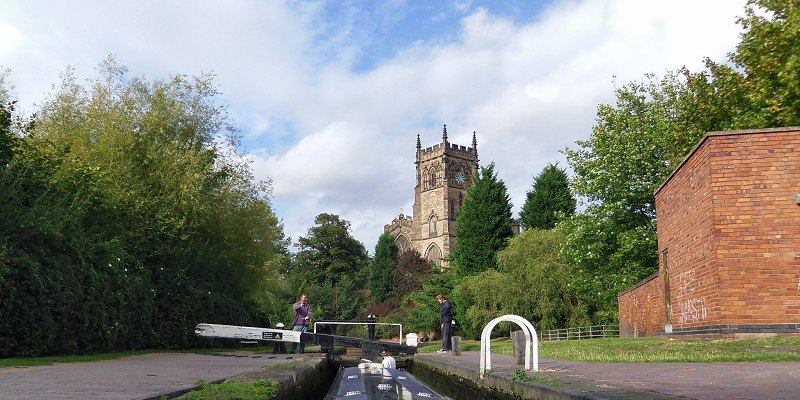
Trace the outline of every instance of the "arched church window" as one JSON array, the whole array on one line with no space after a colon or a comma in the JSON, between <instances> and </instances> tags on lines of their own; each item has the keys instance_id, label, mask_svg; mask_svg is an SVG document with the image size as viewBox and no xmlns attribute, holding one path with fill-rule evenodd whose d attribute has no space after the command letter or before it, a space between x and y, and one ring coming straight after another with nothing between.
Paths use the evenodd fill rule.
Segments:
<instances>
[{"instance_id":1,"label":"arched church window","mask_svg":"<svg viewBox=\"0 0 800 400\"><path fill-rule=\"evenodd\" d=\"M427 169L423 171L422 177L423 175L423 189L428 189L429 187L429 173Z\"/></svg>"},{"instance_id":2,"label":"arched church window","mask_svg":"<svg viewBox=\"0 0 800 400\"><path fill-rule=\"evenodd\" d=\"M442 253L438 246L434 244L431 244L426 251L425 258L427 260L431 263L441 267Z\"/></svg>"},{"instance_id":3,"label":"arched church window","mask_svg":"<svg viewBox=\"0 0 800 400\"><path fill-rule=\"evenodd\" d=\"M398 250L398 254L401 253L410 247L410 243L409 239L405 236L403 235L399 235L401 236L398 236L395 242L396 246Z\"/></svg>"},{"instance_id":4,"label":"arched church window","mask_svg":"<svg viewBox=\"0 0 800 400\"><path fill-rule=\"evenodd\" d=\"M438 186L437 177L438 179L436 171L432 171L430 175L430 187L433 188Z\"/></svg>"},{"instance_id":5,"label":"arched church window","mask_svg":"<svg viewBox=\"0 0 800 400\"><path fill-rule=\"evenodd\" d=\"M431 216L429 220L429 235L432 237L437 235L437 231L436 226L437 220L436 216Z\"/></svg>"}]
</instances>

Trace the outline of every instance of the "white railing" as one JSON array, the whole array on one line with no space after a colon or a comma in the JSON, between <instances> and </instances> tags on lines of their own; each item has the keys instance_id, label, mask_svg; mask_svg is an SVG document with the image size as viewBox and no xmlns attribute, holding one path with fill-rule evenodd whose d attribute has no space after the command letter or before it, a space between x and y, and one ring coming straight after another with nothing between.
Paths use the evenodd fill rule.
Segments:
<instances>
[{"instance_id":1,"label":"white railing","mask_svg":"<svg viewBox=\"0 0 800 400\"><path fill-rule=\"evenodd\" d=\"M481 337L480 364L480 377L483 378L485 371L491 371L491 351L490 349L491 343L490 339L492 330L501 322L507 321L515 323L521 327L526 339L525 346L525 370L531 370L532 366L534 371L538 371L538 337L535 330L530 322L520 316L509 314L494 319L487 324L484 328ZM530 364L533 360L533 366Z\"/></svg>"},{"instance_id":2,"label":"white railing","mask_svg":"<svg viewBox=\"0 0 800 400\"><path fill-rule=\"evenodd\" d=\"M316 335L318 325L362 325L367 327L370 325L374 325L395 326L399 326L400 335L399 336L399 343L402 343L403 339L403 331L402 324L398 323L389 323L367 322L353 322L331 321L319 321L314 323L314 329L313 331Z\"/></svg>"},{"instance_id":3,"label":"white railing","mask_svg":"<svg viewBox=\"0 0 800 400\"><path fill-rule=\"evenodd\" d=\"M572 328L559 329L549 330L541 333L540 340L574 340L598 338L613 337L619 337L619 329L618 325L595 325L595 326Z\"/></svg>"}]
</instances>

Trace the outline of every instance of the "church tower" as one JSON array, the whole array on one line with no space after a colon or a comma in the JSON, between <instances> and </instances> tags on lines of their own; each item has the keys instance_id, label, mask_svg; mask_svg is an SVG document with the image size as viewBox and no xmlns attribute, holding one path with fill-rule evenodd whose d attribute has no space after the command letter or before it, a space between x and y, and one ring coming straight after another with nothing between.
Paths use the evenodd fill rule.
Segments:
<instances>
[{"instance_id":1,"label":"church tower","mask_svg":"<svg viewBox=\"0 0 800 400\"><path fill-rule=\"evenodd\" d=\"M478 172L478 162L476 137L474 131L471 148L449 143L446 125L443 125L442 143L423 149L418 134L416 148L416 176L415 197L412 219L402 214L390 224L386 225L384 231L395 236L395 243L401 251L411 246L419 251L422 256L437 265L441 265L455 246L457 225L456 220L468 190L472 186L473 178Z\"/></svg>"}]
</instances>

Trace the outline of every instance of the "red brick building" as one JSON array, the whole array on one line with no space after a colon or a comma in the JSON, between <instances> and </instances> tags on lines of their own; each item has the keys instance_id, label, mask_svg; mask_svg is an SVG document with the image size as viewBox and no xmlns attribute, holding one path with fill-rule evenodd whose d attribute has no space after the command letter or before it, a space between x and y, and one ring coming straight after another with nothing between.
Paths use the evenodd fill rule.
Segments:
<instances>
[{"instance_id":1,"label":"red brick building","mask_svg":"<svg viewBox=\"0 0 800 400\"><path fill-rule=\"evenodd\" d=\"M662 335L700 335L718 337L731 337L764 334L800 334L800 127L708 133L655 193L658 228L659 272L619 295L620 335L627 336Z\"/></svg>"}]
</instances>

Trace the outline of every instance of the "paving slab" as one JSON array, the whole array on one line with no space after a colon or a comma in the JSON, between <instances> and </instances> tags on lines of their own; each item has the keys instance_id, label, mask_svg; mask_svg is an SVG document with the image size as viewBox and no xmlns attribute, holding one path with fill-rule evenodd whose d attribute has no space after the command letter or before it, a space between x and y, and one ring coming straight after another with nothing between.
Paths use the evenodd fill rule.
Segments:
<instances>
[{"instance_id":1,"label":"paving slab","mask_svg":"<svg viewBox=\"0 0 800 400\"><path fill-rule=\"evenodd\" d=\"M59 364L31 367L10 367L0 368L0 400L44 400L105 399L114 400L157 399L161 396L188 390L196 386L197 381L216 382L235 375L270 365L289 363L301 357L316 357L312 355L284 355L256 354L248 352L233 352L213 354L174 353L159 353L131 356L113 360Z\"/></svg>"},{"instance_id":2,"label":"paving slab","mask_svg":"<svg viewBox=\"0 0 800 400\"><path fill-rule=\"evenodd\" d=\"M733 399L776 399L794 400L800 398L800 362L726 362L704 363L601 363L579 362L549 359L539 359L540 376L556 376L574 384L574 388L584 398L647 398L663 396L679 398L718 400ZM419 353L414 362L440 363L478 371L480 363L480 353L472 351L456 356L451 354ZM512 355L492 354L492 370L510 377L515 369L523 369L523 365L515 365Z\"/></svg>"}]
</instances>

